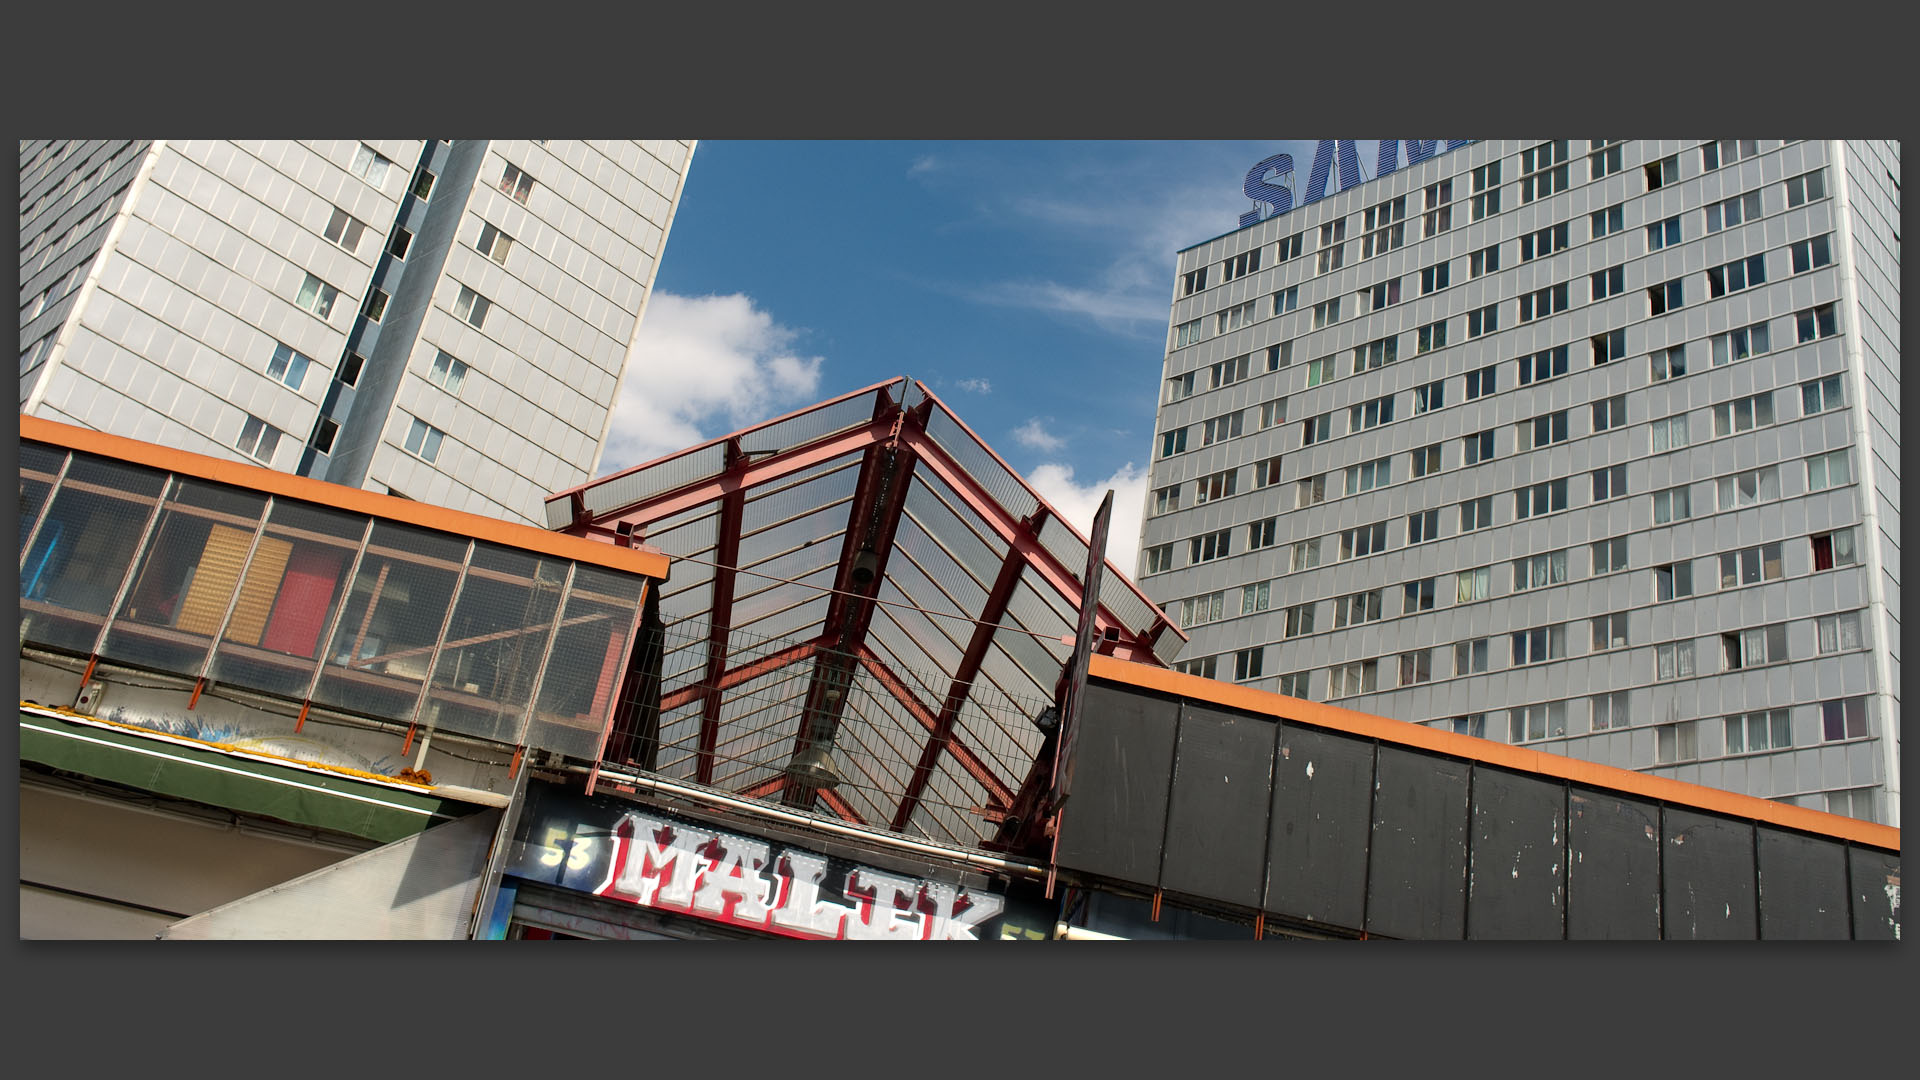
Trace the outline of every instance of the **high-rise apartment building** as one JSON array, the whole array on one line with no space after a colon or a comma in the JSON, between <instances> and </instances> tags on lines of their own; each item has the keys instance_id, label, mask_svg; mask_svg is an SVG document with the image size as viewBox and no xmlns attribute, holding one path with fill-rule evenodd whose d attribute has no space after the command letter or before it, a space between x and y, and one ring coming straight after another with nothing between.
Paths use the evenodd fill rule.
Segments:
<instances>
[{"instance_id":1,"label":"high-rise apartment building","mask_svg":"<svg viewBox=\"0 0 1920 1080\"><path fill-rule=\"evenodd\" d=\"M1179 253L1138 583L1193 636L1180 664L1187 671L1470 734L1895 825L1899 823L1899 145L1888 141L1552 141L1461 143ZM1303 187L1323 189L1333 154L1325 154Z\"/></svg>"},{"instance_id":2,"label":"high-rise apartment building","mask_svg":"<svg viewBox=\"0 0 1920 1080\"><path fill-rule=\"evenodd\" d=\"M453 140L131 141L30 140L20 143L21 412L508 519L540 523L542 497L592 476L694 148L690 141Z\"/></svg>"}]
</instances>

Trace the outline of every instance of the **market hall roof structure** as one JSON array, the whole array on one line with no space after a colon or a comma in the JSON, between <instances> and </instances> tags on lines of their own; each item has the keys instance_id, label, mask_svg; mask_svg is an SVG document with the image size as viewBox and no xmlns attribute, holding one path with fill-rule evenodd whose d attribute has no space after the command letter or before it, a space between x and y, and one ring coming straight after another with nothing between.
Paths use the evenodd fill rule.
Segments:
<instances>
[{"instance_id":1,"label":"market hall roof structure","mask_svg":"<svg viewBox=\"0 0 1920 1080\"><path fill-rule=\"evenodd\" d=\"M662 662L657 717L646 717L626 752L655 772L749 797L829 810L847 820L968 847L987 845L1010 818L1029 816L1052 762L1040 759L1057 683L1069 654L1083 597L1088 542L920 381L899 377L549 496L548 527L618 544L643 542L673 559L669 581L660 589ZM1110 562L1101 576L1095 631L1100 653L1164 667L1187 637Z\"/></svg>"}]
</instances>

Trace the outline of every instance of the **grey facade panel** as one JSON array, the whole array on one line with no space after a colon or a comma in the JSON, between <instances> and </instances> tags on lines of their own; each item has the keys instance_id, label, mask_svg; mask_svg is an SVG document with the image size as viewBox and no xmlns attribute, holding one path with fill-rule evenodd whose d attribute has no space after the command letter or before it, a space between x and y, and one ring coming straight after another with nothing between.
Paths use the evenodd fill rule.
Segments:
<instances>
[{"instance_id":1,"label":"grey facade panel","mask_svg":"<svg viewBox=\"0 0 1920 1080\"><path fill-rule=\"evenodd\" d=\"M1396 938L1460 939L1464 932L1469 766L1465 763L1382 745L1377 757L1366 927L1368 932Z\"/></svg>"},{"instance_id":2,"label":"grey facade panel","mask_svg":"<svg viewBox=\"0 0 1920 1080\"><path fill-rule=\"evenodd\" d=\"M1276 724L1266 719L1238 716L1188 704L1181 714L1159 885L1167 891L1221 900L1250 909L1260 907L1265 866L1270 788Z\"/></svg>"},{"instance_id":3,"label":"grey facade panel","mask_svg":"<svg viewBox=\"0 0 1920 1080\"><path fill-rule=\"evenodd\" d=\"M1661 936L1660 839L1660 809L1656 804L1618 797L1609 793L1574 788L1569 791L1567 937L1573 940L1656 940Z\"/></svg>"},{"instance_id":4,"label":"grey facade panel","mask_svg":"<svg viewBox=\"0 0 1920 1080\"><path fill-rule=\"evenodd\" d=\"M1567 826L1566 819L1567 788L1564 784L1530 778L1486 767L1474 767L1466 934L1473 939L1558 939L1565 936Z\"/></svg>"},{"instance_id":5,"label":"grey facade panel","mask_svg":"<svg viewBox=\"0 0 1920 1080\"><path fill-rule=\"evenodd\" d=\"M1367 871L1373 790L1374 747L1371 741L1282 723L1278 731L1268 843L1268 874L1264 906L1268 911L1349 928L1362 927L1365 914Z\"/></svg>"}]
</instances>

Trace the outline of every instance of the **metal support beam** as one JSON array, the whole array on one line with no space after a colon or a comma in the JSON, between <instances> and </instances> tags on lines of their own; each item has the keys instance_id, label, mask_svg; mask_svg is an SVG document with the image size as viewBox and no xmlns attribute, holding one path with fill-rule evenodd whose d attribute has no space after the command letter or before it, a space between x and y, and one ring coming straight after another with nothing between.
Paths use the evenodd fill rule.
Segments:
<instances>
[{"instance_id":1,"label":"metal support beam","mask_svg":"<svg viewBox=\"0 0 1920 1080\"><path fill-rule=\"evenodd\" d=\"M882 659L863 647L858 660L894 698L899 701L918 722L931 733L938 727L938 718L886 664ZM949 737L945 749L963 769L985 788L991 806L1004 807L1012 802L1014 793L982 760L960 741Z\"/></svg>"},{"instance_id":2,"label":"metal support beam","mask_svg":"<svg viewBox=\"0 0 1920 1080\"><path fill-rule=\"evenodd\" d=\"M823 636L789 646L760 659L727 671L716 680L682 688L662 697L660 709L663 714L708 696L719 696L725 691L764 675L810 658L825 645L827 639Z\"/></svg>"},{"instance_id":3,"label":"metal support beam","mask_svg":"<svg viewBox=\"0 0 1920 1080\"><path fill-rule=\"evenodd\" d=\"M704 685L712 687L725 673L745 495L745 487L735 487L723 496L720 503L715 564L711 587L711 599ZM696 755L696 781L702 784L712 783L714 750L717 744L722 695L710 692L704 695ZM745 462L739 439L731 439L726 443L727 475L735 474Z\"/></svg>"}]
</instances>

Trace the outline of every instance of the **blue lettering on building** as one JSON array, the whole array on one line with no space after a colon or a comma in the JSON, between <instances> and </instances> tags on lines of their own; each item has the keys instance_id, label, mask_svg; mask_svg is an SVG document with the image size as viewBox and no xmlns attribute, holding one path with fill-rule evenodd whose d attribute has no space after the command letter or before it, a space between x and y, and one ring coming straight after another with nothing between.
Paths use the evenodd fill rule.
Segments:
<instances>
[{"instance_id":1,"label":"blue lettering on building","mask_svg":"<svg viewBox=\"0 0 1920 1080\"><path fill-rule=\"evenodd\" d=\"M1365 181L1360 170L1356 140L1318 140L1306 184L1297 202L1289 185L1294 166L1292 155L1284 153L1267 158L1255 164L1246 177L1243 189L1249 199L1270 209L1263 214L1258 206L1239 217L1239 225L1244 228L1267 218L1284 214L1326 196L1328 183L1336 164L1339 172L1338 191L1345 191ZM1401 141L1380 139L1377 158L1376 178L1397 171L1401 166ZM1405 162L1408 167L1437 156L1441 151L1439 140L1410 140L1405 143ZM1445 152L1468 145L1472 140L1446 140ZM1282 183L1267 183L1270 174Z\"/></svg>"}]
</instances>

